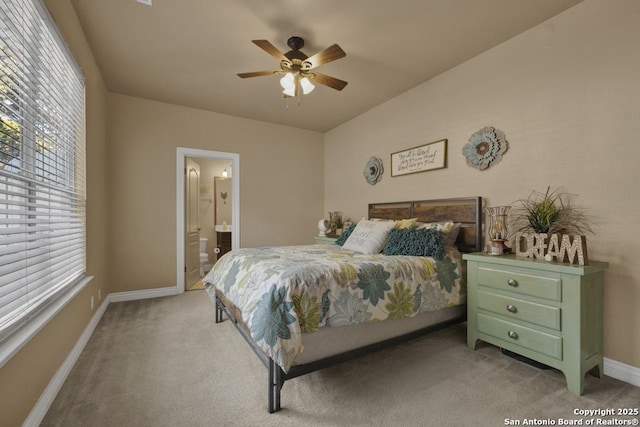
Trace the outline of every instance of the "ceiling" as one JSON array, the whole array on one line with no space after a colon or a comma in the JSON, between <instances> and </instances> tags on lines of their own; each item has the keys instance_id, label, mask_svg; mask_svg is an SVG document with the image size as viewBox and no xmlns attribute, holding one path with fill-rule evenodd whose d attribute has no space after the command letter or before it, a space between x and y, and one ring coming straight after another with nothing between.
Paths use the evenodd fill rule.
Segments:
<instances>
[{"instance_id":1,"label":"ceiling","mask_svg":"<svg viewBox=\"0 0 640 427\"><path fill-rule=\"evenodd\" d=\"M107 86L110 92L322 132L329 130L538 24L582 1L581 0L154 0L151 7L132 0L71 0ZM288 100L283 98L277 75L242 79L236 73L279 69L278 61L250 42L254 39L266 39L283 52L287 51L286 40L294 34L305 39L304 52L309 56L336 42L347 53L346 57L320 67L318 71L349 82L345 89L339 91L320 85L309 95Z\"/></svg>"}]
</instances>

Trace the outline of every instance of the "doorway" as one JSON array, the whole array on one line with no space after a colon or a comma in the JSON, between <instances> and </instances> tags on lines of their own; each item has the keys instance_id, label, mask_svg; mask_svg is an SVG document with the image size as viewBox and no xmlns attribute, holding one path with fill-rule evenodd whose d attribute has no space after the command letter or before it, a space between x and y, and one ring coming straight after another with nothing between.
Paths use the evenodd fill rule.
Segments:
<instances>
[{"instance_id":1,"label":"doorway","mask_svg":"<svg viewBox=\"0 0 640 427\"><path fill-rule=\"evenodd\" d=\"M231 237L231 249L239 248L240 236L240 214L239 210L240 190L239 179L240 173L239 154L177 147L176 174L177 182L176 203L177 265L176 277L177 283L177 291L180 293L184 292L189 272L193 273L193 265L188 267L190 257L186 248L189 235L187 227L194 228L190 222L194 216L187 216L194 211L189 208L187 163L188 159L205 159L206 161L217 160L223 161L233 172L231 183L229 202L231 219L228 225Z\"/></svg>"},{"instance_id":2,"label":"doorway","mask_svg":"<svg viewBox=\"0 0 640 427\"><path fill-rule=\"evenodd\" d=\"M199 255L200 251L200 234L202 223L202 219L200 213L200 195L199 195L201 172L199 163L191 157L186 158L185 175L185 200L184 204L185 220L185 289L189 290L198 283L201 277L200 259Z\"/></svg>"}]
</instances>

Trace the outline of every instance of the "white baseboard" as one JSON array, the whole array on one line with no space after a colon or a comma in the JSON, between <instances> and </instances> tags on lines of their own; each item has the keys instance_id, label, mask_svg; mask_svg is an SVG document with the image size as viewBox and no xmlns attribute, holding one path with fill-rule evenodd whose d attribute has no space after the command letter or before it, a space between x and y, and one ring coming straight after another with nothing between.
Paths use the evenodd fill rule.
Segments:
<instances>
[{"instance_id":1,"label":"white baseboard","mask_svg":"<svg viewBox=\"0 0 640 427\"><path fill-rule=\"evenodd\" d=\"M23 427L36 427L40 425L54 400L86 345L110 303L115 302L120 302L151 298L161 297L180 294L176 287L169 288L159 288L147 290L115 293L107 295L92 317L89 323L67 357L49 383L43 392L38 401L23 424Z\"/></svg>"},{"instance_id":2,"label":"white baseboard","mask_svg":"<svg viewBox=\"0 0 640 427\"><path fill-rule=\"evenodd\" d=\"M142 299L146 299L176 295L181 293L183 293L176 288L178 287L167 287L163 288L158 288L145 290L135 291L121 292L109 294L109 302L121 302L137 300Z\"/></svg>"},{"instance_id":3,"label":"white baseboard","mask_svg":"<svg viewBox=\"0 0 640 427\"><path fill-rule=\"evenodd\" d=\"M35 427L39 426L58 393L98 324L109 304L108 296L98 308L89 323L69 354L43 392L38 401L23 424L23 427Z\"/></svg>"},{"instance_id":4,"label":"white baseboard","mask_svg":"<svg viewBox=\"0 0 640 427\"><path fill-rule=\"evenodd\" d=\"M640 388L640 368L625 364L605 357L603 361L604 374L613 378L617 379Z\"/></svg>"}]
</instances>

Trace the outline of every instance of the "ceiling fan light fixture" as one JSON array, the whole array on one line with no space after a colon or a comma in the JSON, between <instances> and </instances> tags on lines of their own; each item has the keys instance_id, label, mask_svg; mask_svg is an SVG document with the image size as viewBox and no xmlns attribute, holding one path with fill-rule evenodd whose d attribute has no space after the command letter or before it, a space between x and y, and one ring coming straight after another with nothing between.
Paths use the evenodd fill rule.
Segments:
<instances>
[{"instance_id":1,"label":"ceiling fan light fixture","mask_svg":"<svg viewBox=\"0 0 640 427\"><path fill-rule=\"evenodd\" d=\"M280 84L282 88L286 91L289 90L289 91L293 91L295 87L295 79L292 73L286 73L280 80Z\"/></svg>"},{"instance_id":2,"label":"ceiling fan light fixture","mask_svg":"<svg viewBox=\"0 0 640 427\"><path fill-rule=\"evenodd\" d=\"M307 77L305 77L300 80L300 85L304 95L308 94L313 91L315 87Z\"/></svg>"}]
</instances>

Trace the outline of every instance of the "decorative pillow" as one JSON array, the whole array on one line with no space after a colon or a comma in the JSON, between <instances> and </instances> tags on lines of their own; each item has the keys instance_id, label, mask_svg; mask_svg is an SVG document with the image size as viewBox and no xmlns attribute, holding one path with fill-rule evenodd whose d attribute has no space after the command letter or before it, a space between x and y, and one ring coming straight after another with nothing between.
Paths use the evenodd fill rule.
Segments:
<instances>
[{"instance_id":1,"label":"decorative pillow","mask_svg":"<svg viewBox=\"0 0 640 427\"><path fill-rule=\"evenodd\" d=\"M395 229L391 230L386 244L383 251L384 255L399 255L422 256L428 256L438 260L443 260L445 253L445 239L443 233L434 228L405 228L403 229Z\"/></svg>"},{"instance_id":2,"label":"decorative pillow","mask_svg":"<svg viewBox=\"0 0 640 427\"><path fill-rule=\"evenodd\" d=\"M455 246L455 244L461 228L462 223L454 223L452 228L451 229L445 236L445 246Z\"/></svg>"},{"instance_id":3,"label":"decorative pillow","mask_svg":"<svg viewBox=\"0 0 640 427\"><path fill-rule=\"evenodd\" d=\"M395 221L380 221L360 220L344 244L342 248L365 254L372 254L379 253L385 245L389 232L395 225Z\"/></svg>"},{"instance_id":4,"label":"decorative pillow","mask_svg":"<svg viewBox=\"0 0 640 427\"><path fill-rule=\"evenodd\" d=\"M417 222L417 218L412 218L410 219L404 219L396 221L395 229L396 228L397 229L415 227Z\"/></svg>"},{"instance_id":5,"label":"decorative pillow","mask_svg":"<svg viewBox=\"0 0 640 427\"><path fill-rule=\"evenodd\" d=\"M445 220L447 221L443 221L424 223L417 223L418 228L423 228L430 229L434 228L443 233L446 234L450 232L454 225L453 221L449 220Z\"/></svg>"},{"instance_id":6,"label":"decorative pillow","mask_svg":"<svg viewBox=\"0 0 640 427\"><path fill-rule=\"evenodd\" d=\"M355 228L356 224L352 224L344 230L342 234L336 239L335 243L338 245L343 246L344 244Z\"/></svg>"}]
</instances>

